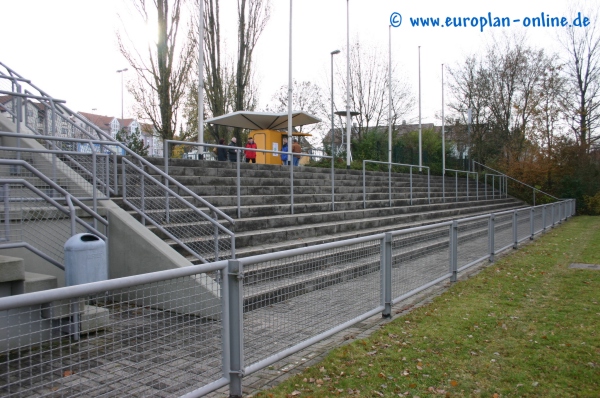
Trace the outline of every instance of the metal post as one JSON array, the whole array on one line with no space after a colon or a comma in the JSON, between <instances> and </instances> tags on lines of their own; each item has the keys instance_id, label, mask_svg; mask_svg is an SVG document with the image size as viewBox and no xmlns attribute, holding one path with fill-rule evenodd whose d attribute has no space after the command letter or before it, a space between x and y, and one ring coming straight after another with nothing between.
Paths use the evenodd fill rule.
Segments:
<instances>
[{"instance_id":1,"label":"metal post","mask_svg":"<svg viewBox=\"0 0 600 398\"><path fill-rule=\"evenodd\" d=\"M457 248L458 244L457 239L458 241L458 223L455 219L450 227L450 269L451 277L450 282L457 282L457 254L458 250Z\"/></svg>"},{"instance_id":2,"label":"metal post","mask_svg":"<svg viewBox=\"0 0 600 398\"><path fill-rule=\"evenodd\" d=\"M485 200L489 199L488 198L487 191L487 185L488 185L487 181L487 177L488 177L487 173L485 174L484 175L484 190Z\"/></svg>"},{"instance_id":3,"label":"metal post","mask_svg":"<svg viewBox=\"0 0 600 398\"><path fill-rule=\"evenodd\" d=\"M429 168L427 169L428 173L428 203L431 204L431 200L430 185L430 170Z\"/></svg>"},{"instance_id":4,"label":"metal post","mask_svg":"<svg viewBox=\"0 0 600 398\"><path fill-rule=\"evenodd\" d=\"M555 203L552 203L551 206L551 218L552 222L551 224L551 228L554 228L555 222Z\"/></svg>"},{"instance_id":5,"label":"metal post","mask_svg":"<svg viewBox=\"0 0 600 398\"><path fill-rule=\"evenodd\" d=\"M413 167L411 165L409 169L410 171L410 205L414 204L413 203L413 182L412 171Z\"/></svg>"},{"instance_id":6,"label":"metal post","mask_svg":"<svg viewBox=\"0 0 600 398\"><path fill-rule=\"evenodd\" d=\"M442 176L442 182L443 184L442 185L443 201L445 204L445 169L444 172Z\"/></svg>"},{"instance_id":7,"label":"metal post","mask_svg":"<svg viewBox=\"0 0 600 398\"><path fill-rule=\"evenodd\" d=\"M5 240L8 241L10 240L10 205L9 207L10 201L10 187L8 183L3 185L4 203L4 218Z\"/></svg>"},{"instance_id":8,"label":"metal post","mask_svg":"<svg viewBox=\"0 0 600 398\"><path fill-rule=\"evenodd\" d=\"M230 397L242 398L242 379L244 375L244 357L243 353L244 349L243 338L243 269L240 260L228 260L227 276L228 282L228 292L229 315L228 319L229 323L229 346L230 350L229 354L229 376L230 380L229 389Z\"/></svg>"},{"instance_id":9,"label":"metal post","mask_svg":"<svg viewBox=\"0 0 600 398\"><path fill-rule=\"evenodd\" d=\"M391 170L391 163L388 163L388 185L389 203L389 207L392 207L392 189Z\"/></svg>"},{"instance_id":10,"label":"metal post","mask_svg":"<svg viewBox=\"0 0 600 398\"><path fill-rule=\"evenodd\" d=\"M364 160L363 161L363 177L362 181L363 185L363 208L366 209L366 170L365 172L366 164Z\"/></svg>"},{"instance_id":11,"label":"metal post","mask_svg":"<svg viewBox=\"0 0 600 398\"><path fill-rule=\"evenodd\" d=\"M532 240L534 239L535 231L535 226L534 222L535 214L535 208L533 207L531 207L530 212L530 240Z\"/></svg>"},{"instance_id":12,"label":"metal post","mask_svg":"<svg viewBox=\"0 0 600 398\"><path fill-rule=\"evenodd\" d=\"M98 213L97 204L97 154L92 144L92 146L92 184L93 209L96 214ZM93 225L96 230L98 227L97 220L95 217L93 220Z\"/></svg>"},{"instance_id":13,"label":"metal post","mask_svg":"<svg viewBox=\"0 0 600 398\"><path fill-rule=\"evenodd\" d=\"M391 232L386 232L381 244L382 255L381 260L381 285L382 293L381 297L382 301L381 305L385 307L382 313L383 318L391 318L392 294L391 280L392 274L391 270L392 268L392 243L393 237Z\"/></svg>"},{"instance_id":14,"label":"metal post","mask_svg":"<svg viewBox=\"0 0 600 398\"><path fill-rule=\"evenodd\" d=\"M459 173L455 172L455 201L458 202L458 174Z\"/></svg>"},{"instance_id":15,"label":"metal post","mask_svg":"<svg viewBox=\"0 0 600 398\"><path fill-rule=\"evenodd\" d=\"M119 195L120 192L118 184L118 167L117 156L116 152L113 152L113 164L114 180L115 194L118 195Z\"/></svg>"},{"instance_id":16,"label":"metal post","mask_svg":"<svg viewBox=\"0 0 600 398\"><path fill-rule=\"evenodd\" d=\"M65 199L67 204L69 208L70 216L71 236L74 236L76 233L76 212L75 208L72 203L71 196L66 194Z\"/></svg>"},{"instance_id":17,"label":"metal post","mask_svg":"<svg viewBox=\"0 0 600 398\"><path fill-rule=\"evenodd\" d=\"M241 153L236 150L236 182L237 188L236 186L237 204L237 215L238 219L241 218L241 180L240 161ZM293 179L291 181L291 214L293 214ZM290 167L291 172L293 173L293 168L294 167Z\"/></svg>"},{"instance_id":18,"label":"metal post","mask_svg":"<svg viewBox=\"0 0 600 398\"><path fill-rule=\"evenodd\" d=\"M140 183L141 199L140 197L141 205L141 211L145 216L145 177L144 173L140 173L141 178ZM146 219L145 217L141 217L141 221L143 225L146 225Z\"/></svg>"},{"instance_id":19,"label":"metal post","mask_svg":"<svg viewBox=\"0 0 600 398\"><path fill-rule=\"evenodd\" d=\"M492 175L492 200L495 200L495 175Z\"/></svg>"},{"instance_id":20,"label":"metal post","mask_svg":"<svg viewBox=\"0 0 600 398\"><path fill-rule=\"evenodd\" d=\"M332 201L332 211L336 210L335 209L335 183L334 160L333 153L332 151L331 168L331 185L332 193L331 191Z\"/></svg>"},{"instance_id":21,"label":"metal post","mask_svg":"<svg viewBox=\"0 0 600 398\"><path fill-rule=\"evenodd\" d=\"M543 205L542 210L542 231L545 231L546 229L546 221L547 223L546 216L546 211L547 205Z\"/></svg>"},{"instance_id":22,"label":"metal post","mask_svg":"<svg viewBox=\"0 0 600 398\"><path fill-rule=\"evenodd\" d=\"M478 178L478 174L476 174L476 200L479 200L479 189Z\"/></svg>"},{"instance_id":23,"label":"metal post","mask_svg":"<svg viewBox=\"0 0 600 398\"><path fill-rule=\"evenodd\" d=\"M165 182L165 216L167 224L170 220L170 200L168 191L169 185L169 181L166 176L164 180ZM168 165L169 145L168 141L164 139L163 144L164 170L165 174L168 176L169 172L168 171ZM142 192L142 196L145 194ZM142 170L143 172L143 165Z\"/></svg>"},{"instance_id":24,"label":"metal post","mask_svg":"<svg viewBox=\"0 0 600 398\"><path fill-rule=\"evenodd\" d=\"M495 234L494 236L495 228L495 214L491 213L489 218L488 229L488 251L490 255L489 259L490 263L494 261L495 251Z\"/></svg>"},{"instance_id":25,"label":"metal post","mask_svg":"<svg viewBox=\"0 0 600 398\"><path fill-rule=\"evenodd\" d=\"M536 191L534 187L533 192L533 206L537 205L536 204L536 200L535 191Z\"/></svg>"},{"instance_id":26,"label":"metal post","mask_svg":"<svg viewBox=\"0 0 600 398\"><path fill-rule=\"evenodd\" d=\"M513 214L513 249L517 249L518 245L518 224L517 226L518 220L518 211L514 209Z\"/></svg>"},{"instance_id":27,"label":"metal post","mask_svg":"<svg viewBox=\"0 0 600 398\"><path fill-rule=\"evenodd\" d=\"M219 230L217 226L218 224L218 217L216 211L213 210L212 213L213 218L215 222L214 225L214 243L215 257L214 261L219 261Z\"/></svg>"},{"instance_id":28,"label":"metal post","mask_svg":"<svg viewBox=\"0 0 600 398\"><path fill-rule=\"evenodd\" d=\"M466 185L467 201L471 200L470 199L469 194L469 177L470 175L468 171L466 174Z\"/></svg>"}]
</instances>

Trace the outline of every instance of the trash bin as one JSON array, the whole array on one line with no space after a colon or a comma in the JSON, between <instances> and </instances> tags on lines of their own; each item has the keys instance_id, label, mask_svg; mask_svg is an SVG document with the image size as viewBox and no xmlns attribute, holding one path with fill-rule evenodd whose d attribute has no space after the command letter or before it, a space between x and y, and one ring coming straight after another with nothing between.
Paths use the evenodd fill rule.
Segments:
<instances>
[{"instance_id":1,"label":"trash bin","mask_svg":"<svg viewBox=\"0 0 600 398\"><path fill-rule=\"evenodd\" d=\"M81 233L70 237L64 245L65 261L65 285L69 286L100 281L108 279L108 268L107 261L106 244L102 239L95 235L87 233Z\"/></svg>"}]
</instances>

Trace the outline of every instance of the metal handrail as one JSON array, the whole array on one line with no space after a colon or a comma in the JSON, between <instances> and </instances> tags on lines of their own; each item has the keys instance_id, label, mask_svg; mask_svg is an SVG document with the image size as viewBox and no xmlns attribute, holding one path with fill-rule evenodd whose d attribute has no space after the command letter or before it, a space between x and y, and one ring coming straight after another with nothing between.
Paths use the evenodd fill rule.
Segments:
<instances>
[{"instance_id":1,"label":"metal handrail","mask_svg":"<svg viewBox=\"0 0 600 398\"><path fill-rule=\"evenodd\" d=\"M478 173L464 170L449 169L447 168L443 170L442 178L443 182L443 199L445 203L445 181L446 171L455 172L455 201L458 201L458 173L464 173L467 175L466 179L467 185L466 187L467 199L468 202L470 198L469 193L469 174L475 174L476 186L476 200L479 200L479 192L478 177Z\"/></svg>"},{"instance_id":2,"label":"metal handrail","mask_svg":"<svg viewBox=\"0 0 600 398\"><path fill-rule=\"evenodd\" d=\"M194 146L230 149L235 148L238 154L236 161L237 165L236 164L237 173L236 177L237 199L237 217L241 219L241 174L240 170L241 156L238 155L244 151L277 154L289 154L289 152L278 151L239 147L233 147L228 145L224 145L188 142L173 140L165 140L165 148L169 149L169 144ZM294 214L294 196L293 173L294 165L290 162L290 194L291 214ZM332 211L335 207L335 196L334 187L335 173L332 161L331 173L332 189ZM167 171L169 166L168 163L169 158L168 156L169 150L164 150L164 163L165 171ZM332 156L327 156L303 153L302 156L313 157L317 157L325 159L332 159Z\"/></svg>"},{"instance_id":3,"label":"metal handrail","mask_svg":"<svg viewBox=\"0 0 600 398\"><path fill-rule=\"evenodd\" d=\"M366 163L383 164L388 166L388 185L389 203L389 207L392 207L392 203L391 170L392 166L409 167L410 180L410 205L413 205L413 174L412 172L413 168L419 168L420 170L424 168L427 169L428 204L432 203L431 202L430 191L430 168L427 166L407 164L369 160L363 160L363 165L362 169L363 173L363 208L367 209L366 208Z\"/></svg>"},{"instance_id":4,"label":"metal handrail","mask_svg":"<svg viewBox=\"0 0 600 398\"><path fill-rule=\"evenodd\" d=\"M143 170L127 159L123 159L123 199L130 207L138 212L143 217L145 221L149 222L193 256L202 261L207 262L205 258L176 236L154 220L153 218L147 215L144 208L140 209L127 199L127 177L125 169L125 164L133 168L146 179L155 184L161 186L160 181L155 178L151 175ZM213 219L199 209L174 191L167 187L162 186L165 190L165 197L172 197L177 199L186 205L191 211L205 220L214 224L216 228L222 232L231 236L231 258L235 258L235 234L231 231L219 223L215 224ZM214 238L218 240L218 235ZM167 222L169 222L168 215Z\"/></svg>"},{"instance_id":5,"label":"metal handrail","mask_svg":"<svg viewBox=\"0 0 600 398\"><path fill-rule=\"evenodd\" d=\"M533 191L533 204L535 207L535 192L537 191L557 201L561 201L562 200L548 193L527 184L503 173L490 167L478 162L474 160L473 159L473 163L490 170L496 173L504 176L504 177L524 186L532 189Z\"/></svg>"},{"instance_id":6,"label":"metal handrail","mask_svg":"<svg viewBox=\"0 0 600 398\"><path fill-rule=\"evenodd\" d=\"M1 62L0 65L5 68L10 76L0 72L0 77L11 80L17 88L17 93L8 92L9 95L14 94L20 94L17 99L18 105L17 116L17 132L20 132L20 126L22 122L21 98L24 97L34 98L40 101L45 101L49 102L51 106L45 105L51 109L53 129L55 122L55 117L59 117L76 131L87 137L97 142L101 142L105 145L114 145L118 147L126 154L137 160L140 164L158 174L165 181L158 184L168 189L168 184L173 184L177 186L187 194L200 202L204 203L214 215L222 218L234 225L234 220L219 209L213 205L207 202L188 188L177 183L177 181L154 165L128 148L123 144L116 140L80 115L72 111L59 101L55 100L49 95L11 69ZM21 93L21 88L19 82L26 82L34 89L38 91L41 95L34 95L30 93ZM34 136L44 139L47 136L39 134L36 130L32 130ZM219 224L218 220L211 219L211 223L215 226ZM81 122L85 128L74 123L74 120Z\"/></svg>"}]
</instances>

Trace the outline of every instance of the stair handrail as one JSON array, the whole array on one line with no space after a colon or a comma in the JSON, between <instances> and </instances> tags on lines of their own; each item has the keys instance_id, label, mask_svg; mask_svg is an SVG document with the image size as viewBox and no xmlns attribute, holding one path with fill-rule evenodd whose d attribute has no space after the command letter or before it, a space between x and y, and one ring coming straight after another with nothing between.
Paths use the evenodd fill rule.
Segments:
<instances>
[{"instance_id":1,"label":"stair handrail","mask_svg":"<svg viewBox=\"0 0 600 398\"><path fill-rule=\"evenodd\" d=\"M363 160L362 171L363 193L363 208L367 209L366 208L366 163L383 164L388 166L388 180L389 202L389 207L392 207L392 198L391 175L391 170L392 166L409 167L410 179L410 205L414 204L413 203L413 176L412 169L415 168L423 169L423 168L427 169L428 204L432 203L431 202L430 187L430 167L421 165L404 164L400 163L378 161L372 160Z\"/></svg>"},{"instance_id":2,"label":"stair handrail","mask_svg":"<svg viewBox=\"0 0 600 398\"><path fill-rule=\"evenodd\" d=\"M150 168L157 173L170 182L178 186L191 196L200 201L223 218L235 225L234 220L222 211L199 196L184 186L179 186L176 180L130 149L122 143L113 138L83 117L62 104L67 101L60 100L56 100L33 84L30 80L24 78L13 70L0 61L0 66L3 66L11 75L10 77L0 71L0 78L23 82L28 84L42 94L42 96L35 96L30 94L24 93L0 91L0 94L12 95L37 99L41 101L48 101L56 105L54 107L59 113L63 112L78 120L98 134L98 138L104 138L104 140L99 140L93 136L87 131L78 126L69 119L64 119L79 131L96 141L104 143L106 145L116 145L129 155L144 164L144 166ZM34 134L33 135L40 136L40 134Z\"/></svg>"},{"instance_id":3,"label":"stair handrail","mask_svg":"<svg viewBox=\"0 0 600 398\"><path fill-rule=\"evenodd\" d=\"M533 204L535 207L535 192L537 191L557 201L562 201L565 199L560 199L550 194L516 179L506 174L492 168L474 160L473 159L473 164L476 164L482 167L490 170L496 173L503 175L504 177L524 186L532 189L533 191Z\"/></svg>"}]
</instances>

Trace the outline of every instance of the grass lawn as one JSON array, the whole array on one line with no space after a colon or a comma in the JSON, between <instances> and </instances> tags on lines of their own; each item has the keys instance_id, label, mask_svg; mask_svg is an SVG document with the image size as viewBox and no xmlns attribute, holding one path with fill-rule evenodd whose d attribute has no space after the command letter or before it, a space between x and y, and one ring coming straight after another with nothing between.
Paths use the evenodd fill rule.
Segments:
<instances>
[{"instance_id":1,"label":"grass lawn","mask_svg":"<svg viewBox=\"0 0 600 398\"><path fill-rule=\"evenodd\" d=\"M419 397L431 396L466 397L600 397L600 270L568 269L570 263L600 263L600 217L576 217L511 254L503 257L468 281L457 283L431 303L394 320L365 340L358 340L333 350L321 364L309 368L273 389L257 393L254 397L331 397L335 396L388 397L398 396Z\"/></svg>"}]
</instances>

